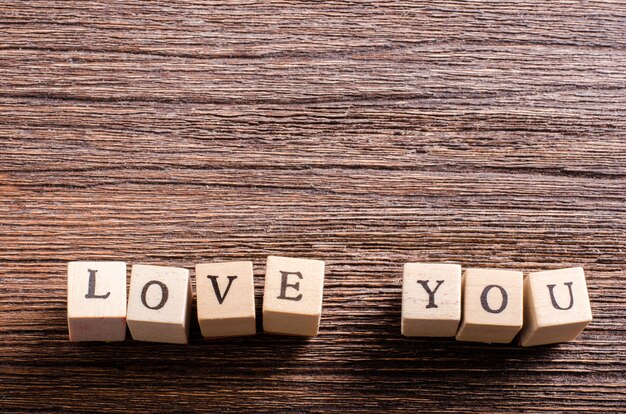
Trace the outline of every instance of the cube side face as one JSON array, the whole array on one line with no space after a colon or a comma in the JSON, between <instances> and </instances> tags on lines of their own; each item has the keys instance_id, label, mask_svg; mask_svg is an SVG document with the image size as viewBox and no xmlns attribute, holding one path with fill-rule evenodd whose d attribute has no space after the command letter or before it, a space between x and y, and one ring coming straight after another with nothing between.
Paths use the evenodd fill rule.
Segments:
<instances>
[{"instance_id":1,"label":"cube side face","mask_svg":"<svg viewBox=\"0 0 626 414\"><path fill-rule=\"evenodd\" d=\"M406 336L454 336L461 317L461 266L452 264L408 263L404 267L402 299L402 334Z\"/></svg>"},{"instance_id":2,"label":"cube side face","mask_svg":"<svg viewBox=\"0 0 626 414\"><path fill-rule=\"evenodd\" d=\"M270 256L267 261L267 266L264 289L263 310L279 313L317 316L321 315L322 307L324 276L324 262L317 260L289 258Z\"/></svg>"},{"instance_id":3,"label":"cube side face","mask_svg":"<svg viewBox=\"0 0 626 414\"><path fill-rule=\"evenodd\" d=\"M522 331L520 338L520 345L524 347L535 346L567 342L576 339L588 324L588 322L584 322L565 324L540 328L534 329L536 330Z\"/></svg>"},{"instance_id":4,"label":"cube side face","mask_svg":"<svg viewBox=\"0 0 626 414\"><path fill-rule=\"evenodd\" d=\"M520 336L520 345L525 346L532 346L571 341L576 338L592 319L591 310L583 268L570 268L548 271L531 273L525 280L525 316L524 327Z\"/></svg>"},{"instance_id":5,"label":"cube side face","mask_svg":"<svg viewBox=\"0 0 626 414\"><path fill-rule=\"evenodd\" d=\"M255 304L254 291L253 268L252 262L227 262L223 263L196 264L197 313L199 321L206 321L226 319L252 319L253 323L255 318Z\"/></svg>"},{"instance_id":6,"label":"cube side face","mask_svg":"<svg viewBox=\"0 0 626 414\"><path fill-rule=\"evenodd\" d=\"M67 298L68 318L89 318L110 317L125 318L127 297L126 290L126 263L122 262L69 262L68 267Z\"/></svg>"},{"instance_id":7,"label":"cube side face","mask_svg":"<svg viewBox=\"0 0 626 414\"><path fill-rule=\"evenodd\" d=\"M454 337L457 332L459 324L459 319L448 320L442 319L438 320L416 319L402 319L401 328L402 335L409 337Z\"/></svg>"},{"instance_id":8,"label":"cube side face","mask_svg":"<svg viewBox=\"0 0 626 414\"><path fill-rule=\"evenodd\" d=\"M75 342L90 341L109 342L124 341L126 336L126 318L113 317L109 318L101 317L80 318L76 317L68 320L69 335L70 341Z\"/></svg>"},{"instance_id":9,"label":"cube side face","mask_svg":"<svg viewBox=\"0 0 626 414\"><path fill-rule=\"evenodd\" d=\"M147 341L174 343L186 343L188 338L191 302L193 296L189 271L183 268L145 265L132 265L127 321L133 339Z\"/></svg>"},{"instance_id":10,"label":"cube side face","mask_svg":"<svg viewBox=\"0 0 626 414\"><path fill-rule=\"evenodd\" d=\"M524 337L530 335L538 329L537 318L536 310L534 304L534 299L532 289L530 289L530 281L527 276L524 280L523 289L524 287L524 307L523 311L524 315L523 323L523 327L520 333L520 341L522 341Z\"/></svg>"},{"instance_id":11,"label":"cube side face","mask_svg":"<svg viewBox=\"0 0 626 414\"><path fill-rule=\"evenodd\" d=\"M203 338L219 338L239 336L248 336L256 334L256 321L254 317L245 317L241 318L204 319L199 321L200 328Z\"/></svg>"},{"instance_id":12,"label":"cube side face","mask_svg":"<svg viewBox=\"0 0 626 414\"><path fill-rule=\"evenodd\" d=\"M486 325L482 324L462 323L457 334L456 339L459 341L463 341L489 343L510 343L516 336L520 329L518 326L508 326L504 325L500 326L491 324Z\"/></svg>"},{"instance_id":13,"label":"cube side face","mask_svg":"<svg viewBox=\"0 0 626 414\"><path fill-rule=\"evenodd\" d=\"M278 312L263 310L263 326L264 332L274 334L284 335L303 336L308 337L315 336L319 333L320 315L298 314Z\"/></svg>"},{"instance_id":14,"label":"cube side face","mask_svg":"<svg viewBox=\"0 0 626 414\"><path fill-rule=\"evenodd\" d=\"M185 333L186 338L185 339L187 343L188 341L191 324L190 322L191 316L191 312L194 294L193 296L193 289L191 283L191 278L190 275L187 279L187 291L185 311L185 315L183 315L183 321Z\"/></svg>"},{"instance_id":15,"label":"cube side face","mask_svg":"<svg viewBox=\"0 0 626 414\"><path fill-rule=\"evenodd\" d=\"M188 330L187 326L180 324L165 323L141 321L130 321L129 319L128 324L129 329L134 340L152 342L178 344L188 344Z\"/></svg>"},{"instance_id":16,"label":"cube side face","mask_svg":"<svg viewBox=\"0 0 626 414\"><path fill-rule=\"evenodd\" d=\"M463 279L463 317L456 339L462 341L471 341L493 343L503 343L510 342L522 327L523 319L523 276L522 272L493 269L466 269Z\"/></svg>"}]
</instances>

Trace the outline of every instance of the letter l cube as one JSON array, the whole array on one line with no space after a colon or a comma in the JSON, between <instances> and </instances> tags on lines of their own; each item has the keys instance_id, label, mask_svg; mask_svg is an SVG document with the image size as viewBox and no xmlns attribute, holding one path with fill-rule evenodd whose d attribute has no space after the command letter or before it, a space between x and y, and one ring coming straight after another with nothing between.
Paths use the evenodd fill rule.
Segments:
<instances>
[{"instance_id":1,"label":"letter l cube","mask_svg":"<svg viewBox=\"0 0 626 414\"><path fill-rule=\"evenodd\" d=\"M122 262L69 262L68 266L67 297L67 313L70 341L124 341L126 333L126 264Z\"/></svg>"}]
</instances>

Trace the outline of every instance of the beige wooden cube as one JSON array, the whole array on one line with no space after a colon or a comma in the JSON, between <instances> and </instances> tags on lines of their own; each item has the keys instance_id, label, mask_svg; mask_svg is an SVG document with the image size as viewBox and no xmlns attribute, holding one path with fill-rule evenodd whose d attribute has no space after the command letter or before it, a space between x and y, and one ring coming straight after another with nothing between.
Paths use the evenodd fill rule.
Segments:
<instances>
[{"instance_id":1,"label":"beige wooden cube","mask_svg":"<svg viewBox=\"0 0 626 414\"><path fill-rule=\"evenodd\" d=\"M226 262L224 263L209 263L196 265L196 284L198 320L203 337L210 338L251 335L256 333L254 286L253 277L253 267L252 262Z\"/></svg>"},{"instance_id":2,"label":"beige wooden cube","mask_svg":"<svg viewBox=\"0 0 626 414\"><path fill-rule=\"evenodd\" d=\"M453 264L411 263L405 263L404 268L402 298L401 333L406 336L445 337L454 337L457 331L461 316L461 266Z\"/></svg>"},{"instance_id":3,"label":"beige wooden cube","mask_svg":"<svg viewBox=\"0 0 626 414\"><path fill-rule=\"evenodd\" d=\"M278 334L304 336L314 336L318 334L322 308L323 287L324 279L324 261L270 256L267 260L267 265L264 290L263 315L263 326L265 332Z\"/></svg>"},{"instance_id":4,"label":"beige wooden cube","mask_svg":"<svg viewBox=\"0 0 626 414\"><path fill-rule=\"evenodd\" d=\"M131 274L127 322L133 339L143 341L183 344L188 342L190 310L193 295L190 281L189 270L182 268L145 265L132 265Z\"/></svg>"},{"instance_id":5,"label":"beige wooden cube","mask_svg":"<svg viewBox=\"0 0 626 414\"><path fill-rule=\"evenodd\" d=\"M68 326L70 341L124 341L126 333L126 283L127 279L125 262L68 262L67 307Z\"/></svg>"},{"instance_id":6,"label":"beige wooden cube","mask_svg":"<svg viewBox=\"0 0 626 414\"><path fill-rule=\"evenodd\" d=\"M520 337L520 345L525 346L531 346L570 341L576 338L592 319L590 303L583 269L579 267L530 273L524 281L524 325Z\"/></svg>"},{"instance_id":7,"label":"beige wooden cube","mask_svg":"<svg viewBox=\"0 0 626 414\"><path fill-rule=\"evenodd\" d=\"M467 269L464 273L462 282L463 294L463 316L456 339L460 341L468 341L490 343L510 343L522 327L523 319L523 272L491 269Z\"/></svg>"}]
</instances>

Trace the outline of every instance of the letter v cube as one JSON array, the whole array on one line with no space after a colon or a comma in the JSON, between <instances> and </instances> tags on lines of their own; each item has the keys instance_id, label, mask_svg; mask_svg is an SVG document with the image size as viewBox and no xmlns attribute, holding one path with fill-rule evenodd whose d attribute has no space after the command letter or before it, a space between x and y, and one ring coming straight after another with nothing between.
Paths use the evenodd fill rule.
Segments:
<instances>
[{"instance_id":1,"label":"letter v cube","mask_svg":"<svg viewBox=\"0 0 626 414\"><path fill-rule=\"evenodd\" d=\"M253 262L232 262L196 264L196 273L197 309L199 323L203 338L211 338L251 335L256 334L255 305L253 274Z\"/></svg>"},{"instance_id":2,"label":"letter v cube","mask_svg":"<svg viewBox=\"0 0 626 414\"><path fill-rule=\"evenodd\" d=\"M405 263L404 268L402 295L402 308L401 331L404 336L445 337L455 337L461 316L461 266L453 264L411 263Z\"/></svg>"},{"instance_id":3,"label":"letter v cube","mask_svg":"<svg viewBox=\"0 0 626 414\"><path fill-rule=\"evenodd\" d=\"M323 287L324 279L324 261L315 260L268 256L264 290L263 313L263 326L265 332L278 334L304 336L314 336L318 334L322 308Z\"/></svg>"},{"instance_id":4,"label":"letter v cube","mask_svg":"<svg viewBox=\"0 0 626 414\"><path fill-rule=\"evenodd\" d=\"M189 270L182 268L146 265L132 265L128 309L128 325L133 339L143 341L183 344L188 342L190 310L193 295L190 282Z\"/></svg>"},{"instance_id":5,"label":"letter v cube","mask_svg":"<svg viewBox=\"0 0 626 414\"><path fill-rule=\"evenodd\" d=\"M124 341L126 332L126 264L122 262L69 262L68 267L67 315L70 341Z\"/></svg>"},{"instance_id":6,"label":"letter v cube","mask_svg":"<svg viewBox=\"0 0 626 414\"><path fill-rule=\"evenodd\" d=\"M524 325L520 337L520 345L525 346L531 346L570 341L576 338L592 319L592 313L583 268L571 268L530 273L524 281Z\"/></svg>"}]
</instances>

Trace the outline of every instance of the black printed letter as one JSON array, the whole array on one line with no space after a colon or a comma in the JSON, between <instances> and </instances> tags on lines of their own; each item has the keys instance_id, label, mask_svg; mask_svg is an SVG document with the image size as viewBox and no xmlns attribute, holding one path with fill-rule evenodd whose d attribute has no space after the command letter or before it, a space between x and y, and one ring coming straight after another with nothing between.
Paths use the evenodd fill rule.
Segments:
<instances>
[{"instance_id":1,"label":"black printed letter","mask_svg":"<svg viewBox=\"0 0 626 414\"><path fill-rule=\"evenodd\" d=\"M156 280L152 280L145 285L142 290L141 298L143 305L149 309L156 310L160 309L164 306L168 299L169 292L167 286L161 282ZM161 295L162 293L161 301L155 306L148 306L146 298L147 292L150 286L157 284L161 289Z\"/></svg>"},{"instance_id":2,"label":"black printed letter","mask_svg":"<svg viewBox=\"0 0 626 414\"><path fill-rule=\"evenodd\" d=\"M481 295L481 304L485 311L496 314L500 313L507 307L508 301L508 297L507 293L504 288L498 285L487 285L484 289ZM502 295L502 303L499 309L494 309L490 308L487 298L489 291L493 288L498 288Z\"/></svg>"},{"instance_id":3,"label":"black printed letter","mask_svg":"<svg viewBox=\"0 0 626 414\"><path fill-rule=\"evenodd\" d=\"M110 293L110 292L107 293L103 295L97 295L95 294L96 286L96 276L97 270L88 269L89 275L88 288L88 292L85 296L85 298L98 298L105 299L109 297Z\"/></svg>"},{"instance_id":4,"label":"black printed letter","mask_svg":"<svg viewBox=\"0 0 626 414\"><path fill-rule=\"evenodd\" d=\"M553 284L547 285L550 295L552 304L555 309L562 310L568 310L572 308L574 303L574 300L572 290L572 286L573 282L566 282L565 285L568 286L570 298L570 302L568 307L564 308L561 307L557 304L553 289L557 285Z\"/></svg>"},{"instance_id":5,"label":"black printed letter","mask_svg":"<svg viewBox=\"0 0 626 414\"><path fill-rule=\"evenodd\" d=\"M223 297L220 293L219 284L218 286L217 280L218 276L214 276L208 275L207 277L211 280L214 291L217 299L220 305L222 304L227 295L229 291L233 281L238 277L236 276L227 276L229 282L223 295Z\"/></svg>"},{"instance_id":6,"label":"black printed letter","mask_svg":"<svg viewBox=\"0 0 626 414\"><path fill-rule=\"evenodd\" d=\"M281 281L281 292L277 299L283 299L296 301L300 301L302 297L302 293L294 297L286 297L286 289L289 287L296 289L294 290L299 290L299 282L292 284L287 284L289 275L296 275L299 279L303 279L301 272L287 272L281 271L282 280Z\"/></svg>"},{"instance_id":7,"label":"black printed letter","mask_svg":"<svg viewBox=\"0 0 626 414\"><path fill-rule=\"evenodd\" d=\"M439 288L444 282L443 280L436 280L437 284L434 290L431 290L428 285L429 280L418 280L417 283L419 283L425 290L428 294L429 296L429 302L426 308L438 308L438 307L435 303L435 294Z\"/></svg>"}]
</instances>

